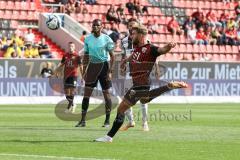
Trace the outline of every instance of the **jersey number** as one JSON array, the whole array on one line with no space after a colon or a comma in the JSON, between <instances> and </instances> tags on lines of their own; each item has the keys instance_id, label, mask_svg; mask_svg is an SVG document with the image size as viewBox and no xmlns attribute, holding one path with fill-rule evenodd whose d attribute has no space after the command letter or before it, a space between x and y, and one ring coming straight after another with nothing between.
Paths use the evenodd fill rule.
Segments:
<instances>
[{"instance_id":1,"label":"jersey number","mask_svg":"<svg viewBox=\"0 0 240 160\"><path fill-rule=\"evenodd\" d=\"M134 59L137 60L138 60L140 56L140 52L135 52L133 56Z\"/></svg>"}]
</instances>

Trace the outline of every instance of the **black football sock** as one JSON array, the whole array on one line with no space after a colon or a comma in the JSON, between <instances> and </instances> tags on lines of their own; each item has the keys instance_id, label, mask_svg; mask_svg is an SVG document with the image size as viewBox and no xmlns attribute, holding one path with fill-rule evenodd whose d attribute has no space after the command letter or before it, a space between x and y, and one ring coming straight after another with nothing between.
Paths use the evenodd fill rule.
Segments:
<instances>
[{"instance_id":1,"label":"black football sock","mask_svg":"<svg viewBox=\"0 0 240 160\"><path fill-rule=\"evenodd\" d=\"M85 121L87 112L88 111L89 103L89 98L88 97L84 97L82 101L82 117L81 121Z\"/></svg>"},{"instance_id":2,"label":"black football sock","mask_svg":"<svg viewBox=\"0 0 240 160\"><path fill-rule=\"evenodd\" d=\"M110 117L112 106L112 102L110 98L106 98L108 99L105 99L105 104L106 102L105 106L105 110L106 116L105 123L109 123L110 121Z\"/></svg>"},{"instance_id":3,"label":"black football sock","mask_svg":"<svg viewBox=\"0 0 240 160\"><path fill-rule=\"evenodd\" d=\"M124 123L125 115L124 113L117 113L117 115L114 122L113 121L113 125L111 129L108 133L107 135L111 137L115 137L114 136L122 125Z\"/></svg>"}]
</instances>

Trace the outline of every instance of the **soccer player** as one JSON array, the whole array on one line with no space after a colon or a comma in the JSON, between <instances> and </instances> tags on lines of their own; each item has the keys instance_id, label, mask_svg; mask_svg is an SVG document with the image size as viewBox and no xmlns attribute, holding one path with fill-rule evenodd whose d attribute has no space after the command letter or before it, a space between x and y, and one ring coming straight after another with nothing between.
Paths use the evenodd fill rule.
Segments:
<instances>
[{"instance_id":1,"label":"soccer player","mask_svg":"<svg viewBox=\"0 0 240 160\"><path fill-rule=\"evenodd\" d=\"M132 28L137 25L139 24L136 19L132 18L130 20L129 18L128 25L129 35L122 39L121 43L121 47L123 51L123 54L122 59L124 59L127 57L125 56L130 56L133 50L132 37ZM129 122L125 125L124 125L119 129L123 131L128 130L128 128L136 126L134 120L132 107L125 112L125 113ZM149 105L140 103L140 107L142 112L142 123L143 131L149 131L149 129L147 119L147 114L148 106ZM130 80L130 76L128 75L126 75L126 79L128 79L124 82L129 82ZM126 91L130 88L127 88L127 85L129 85L125 83L125 91ZM124 73L122 74L127 74L125 73Z\"/></svg>"},{"instance_id":2,"label":"soccer player","mask_svg":"<svg viewBox=\"0 0 240 160\"><path fill-rule=\"evenodd\" d=\"M89 100L92 93L99 80L102 90L105 101L105 109L106 117L104 123L102 127L109 127L110 122L110 114L112 106L112 103L109 91L112 85L111 80L112 71L114 59L113 51L114 49L114 43L108 35L101 33L103 27L101 20L95 19L92 24L92 34L86 37L84 43L84 52L85 52L83 60L83 70L84 78L85 82L84 95L82 102L82 118L76 126L77 127L86 127L86 115L88 110L89 104ZM110 65L109 62L109 54L110 56Z\"/></svg>"},{"instance_id":3,"label":"soccer player","mask_svg":"<svg viewBox=\"0 0 240 160\"><path fill-rule=\"evenodd\" d=\"M78 76L82 75L81 57L78 55L75 49L75 45L73 42L69 42L68 46L69 50L67 54L64 55L58 68L54 71L54 75L57 76L62 70L64 67L64 90L68 103L67 112L74 112L75 109L73 104L75 92L77 85L77 80ZM79 73L78 71L80 71L80 75Z\"/></svg>"},{"instance_id":4,"label":"soccer player","mask_svg":"<svg viewBox=\"0 0 240 160\"><path fill-rule=\"evenodd\" d=\"M136 102L140 100L141 103L147 103L164 93L172 90L173 89L182 88L186 88L187 84L184 82L179 82L177 81L168 83L167 85L163 86L150 90L150 73L155 63L157 57L168 52L175 47L176 43L170 43L161 48L155 46L151 44L147 43L146 34L147 36L148 31L145 26L140 25L133 27L132 35L133 45L135 46L133 52L130 57L127 58L122 61L121 68L124 68L125 63L129 62L130 68L130 74L132 77L133 85L128 91L125 95L124 98L120 104L117 111L117 115L111 129L106 136L97 139L94 141L101 142L112 142L112 140L115 135L124 122L125 115L124 112L132 106L136 104Z\"/></svg>"}]
</instances>

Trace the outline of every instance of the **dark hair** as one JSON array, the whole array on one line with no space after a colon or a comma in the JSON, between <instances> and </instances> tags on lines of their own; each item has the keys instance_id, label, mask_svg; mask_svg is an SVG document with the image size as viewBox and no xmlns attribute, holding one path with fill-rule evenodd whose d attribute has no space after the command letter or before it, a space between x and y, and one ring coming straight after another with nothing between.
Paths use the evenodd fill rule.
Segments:
<instances>
[{"instance_id":1,"label":"dark hair","mask_svg":"<svg viewBox=\"0 0 240 160\"><path fill-rule=\"evenodd\" d=\"M99 21L101 23L103 22L99 19L95 19L91 22L94 23L95 23Z\"/></svg>"},{"instance_id":2,"label":"dark hair","mask_svg":"<svg viewBox=\"0 0 240 160\"><path fill-rule=\"evenodd\" d=\"M71 41L67 44L71 45L69 44L73 44L75 43Z\"/></svg>"},{"instance_id":3,"label":"dark hair","mask_svg":"<svg viewBox=\"0 0 240 160\"><path fill-rule=\"evenodd\" d=\"M82 34L85 35L88 33L85 31L83 31Z\"/></svg>"}]
</instances>

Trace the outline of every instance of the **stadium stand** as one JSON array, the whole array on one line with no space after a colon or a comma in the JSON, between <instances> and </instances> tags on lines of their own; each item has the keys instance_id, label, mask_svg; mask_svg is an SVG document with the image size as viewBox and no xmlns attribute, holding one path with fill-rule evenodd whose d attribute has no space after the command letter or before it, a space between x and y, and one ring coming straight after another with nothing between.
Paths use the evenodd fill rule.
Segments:
<instances>
[{"instance_id":1,"label":"stadium stand","mask_svg":"<svg viewBox=\"0 0 240 160\"><path fill-rule=\"evenodd\" d=\"M156 30L149 35L149 40L154 43L162 45L170 41L174 41L178 43L178 46L167 55L161 57L161 60L172 60L217 61L228 61L239 61L239 39L236 38L233 43L224 42L223 44L219 44L216 40L211 41L211 45L207 43L210 43L210 39L206 39L205 45L197 45L196 43L192 43L187 36L186 30L185 34L177 35L179 34L171 34L168 30L168 24L174 14L176 16L176 20L182 28L188 17L191 16L199 7L201 7L205 18L211 9L217 18L220 18L221 14L225 11L230 17L237 18L235 8L238 5L237 2L231 2L227 3L220 0L196 0L192 1L188 0L140 0L135 2L139 2L141 8L146 7L148 12L139 14L131 14L125 6L129 2L134 3L134 1L125 0L121 1L114 0L110 1L102 0L97 0L95 4L80 4L80 10L69 13L71 16L90 30L91 26L91 21L96 18L102 19L106 26L106 28L112 25L106 18L106 14L111 4L114 5L115 9L122 3L124 7L124 13L128 19L132 17L138 18L142 23L148 26L148 28L153 28ZM43 11L48 11L48 9L40 6L37 1L31 2L14 2L9 0L7 1L0 1L0 17L5 19L0 23L7 29L3 30L3 34L8 36L8 38L17 27L18 23L22 21L27 22L37 22L37 15ZM117 25L117 30L121 33L126 32L126 25L122 23ZM240 33L239 28L239 23L236 26L235 34ZM60 51L60 48L52 44L55 52ZM45 3L57 3L53 0L44 0ZM61 57L62 51L61 53L55 57ZM118 42L117 51L120 51ZM71 0L70 3L74 3L74 0ZM83 7L86 11L82 12ZM202 35L197 33L198 37ZM10 24L7 20L11 20ZM47 41L48 43L52 42Z\"/></svg>"},{"instance_id":2,"label":"stadium stand","mask_svg":"<svg viewBox=\"0 0 240 160\"><path fill-rule=\"evenodd\" d=\"M193 1L187 0L161 0L157 1L153 0L145 1L147 0L141 0L140 3L142 7L147 5L148 13L146 14L142 14L140 17L143 24L148 25L153 22L157 27L155 34L149 34L149 38L151 42L156 43L161 45L165 43L173 40L179 44L177 48L173 50L170 54L162 57L161 60L196 60L211 61L209 60L218 61L226 61L227 57L229 59L227 61L239 61L239 47L236 39L236 43L229 45L228 41L224 44L218 44L217 40L211 39L206 39L205 44L210 43L213 45L200 45L192 44L186 35L173 35L167 30L168 23L171 19L174 14L177 18L177 21L182 27L187 19L187 16L191 16L199 7L203 9L204 17L208 17L209 10L212 10L217 18L220 18L220 15L225 11L229 15L234 18L236 17L235 10L236 2L224 3L223 1L211 0L197 0ZM88 12L84 14L80 13L70 13L71 16L84 25L90 29L91 21L96 18L102 19L108 26L109 23L106 19L106 14L111 4L115 4L115 8L121 4L125 5L129 2L128 0L118 1L115 0L111 1L102 0L98 0L96 5L86 5ZM126 31L126 26L122 23L117 26L121 33ZM138 18L137 16L133 15L125 8L125 14L128 19L132 17ZM198 33L199 37L202 34Z\"/></svg>"},{"instance_id":3,"label":"stadium stand","mask_svg":"<svg viewBox=\"0 0 240 160\"><path fill-rule=\"evenodd\" d=\"M9 40L11 40L15 32L16 33L21 37L24 36L25 31L26 33L27 26L37 26L38 22L38 16L40 12L48 11L39 4L42 3L38 0L32 1L28 0L26 1L18 0L20 1L14 0L1 0L0 3L0 22L1 38L5 37ZM47 45L51 48L52 57L57 58L61 58L64 52L61 48L51 41L48 37L44 35L36 29L33 29L33 33L35 34L35 39L33 43L38 44L43 37L44 39L45 37ZM7 50L2 50L1 49L0 56L3 56L6 51ZM23 53L21 58L25 58Z\"/></svg>"}]
</instances>

